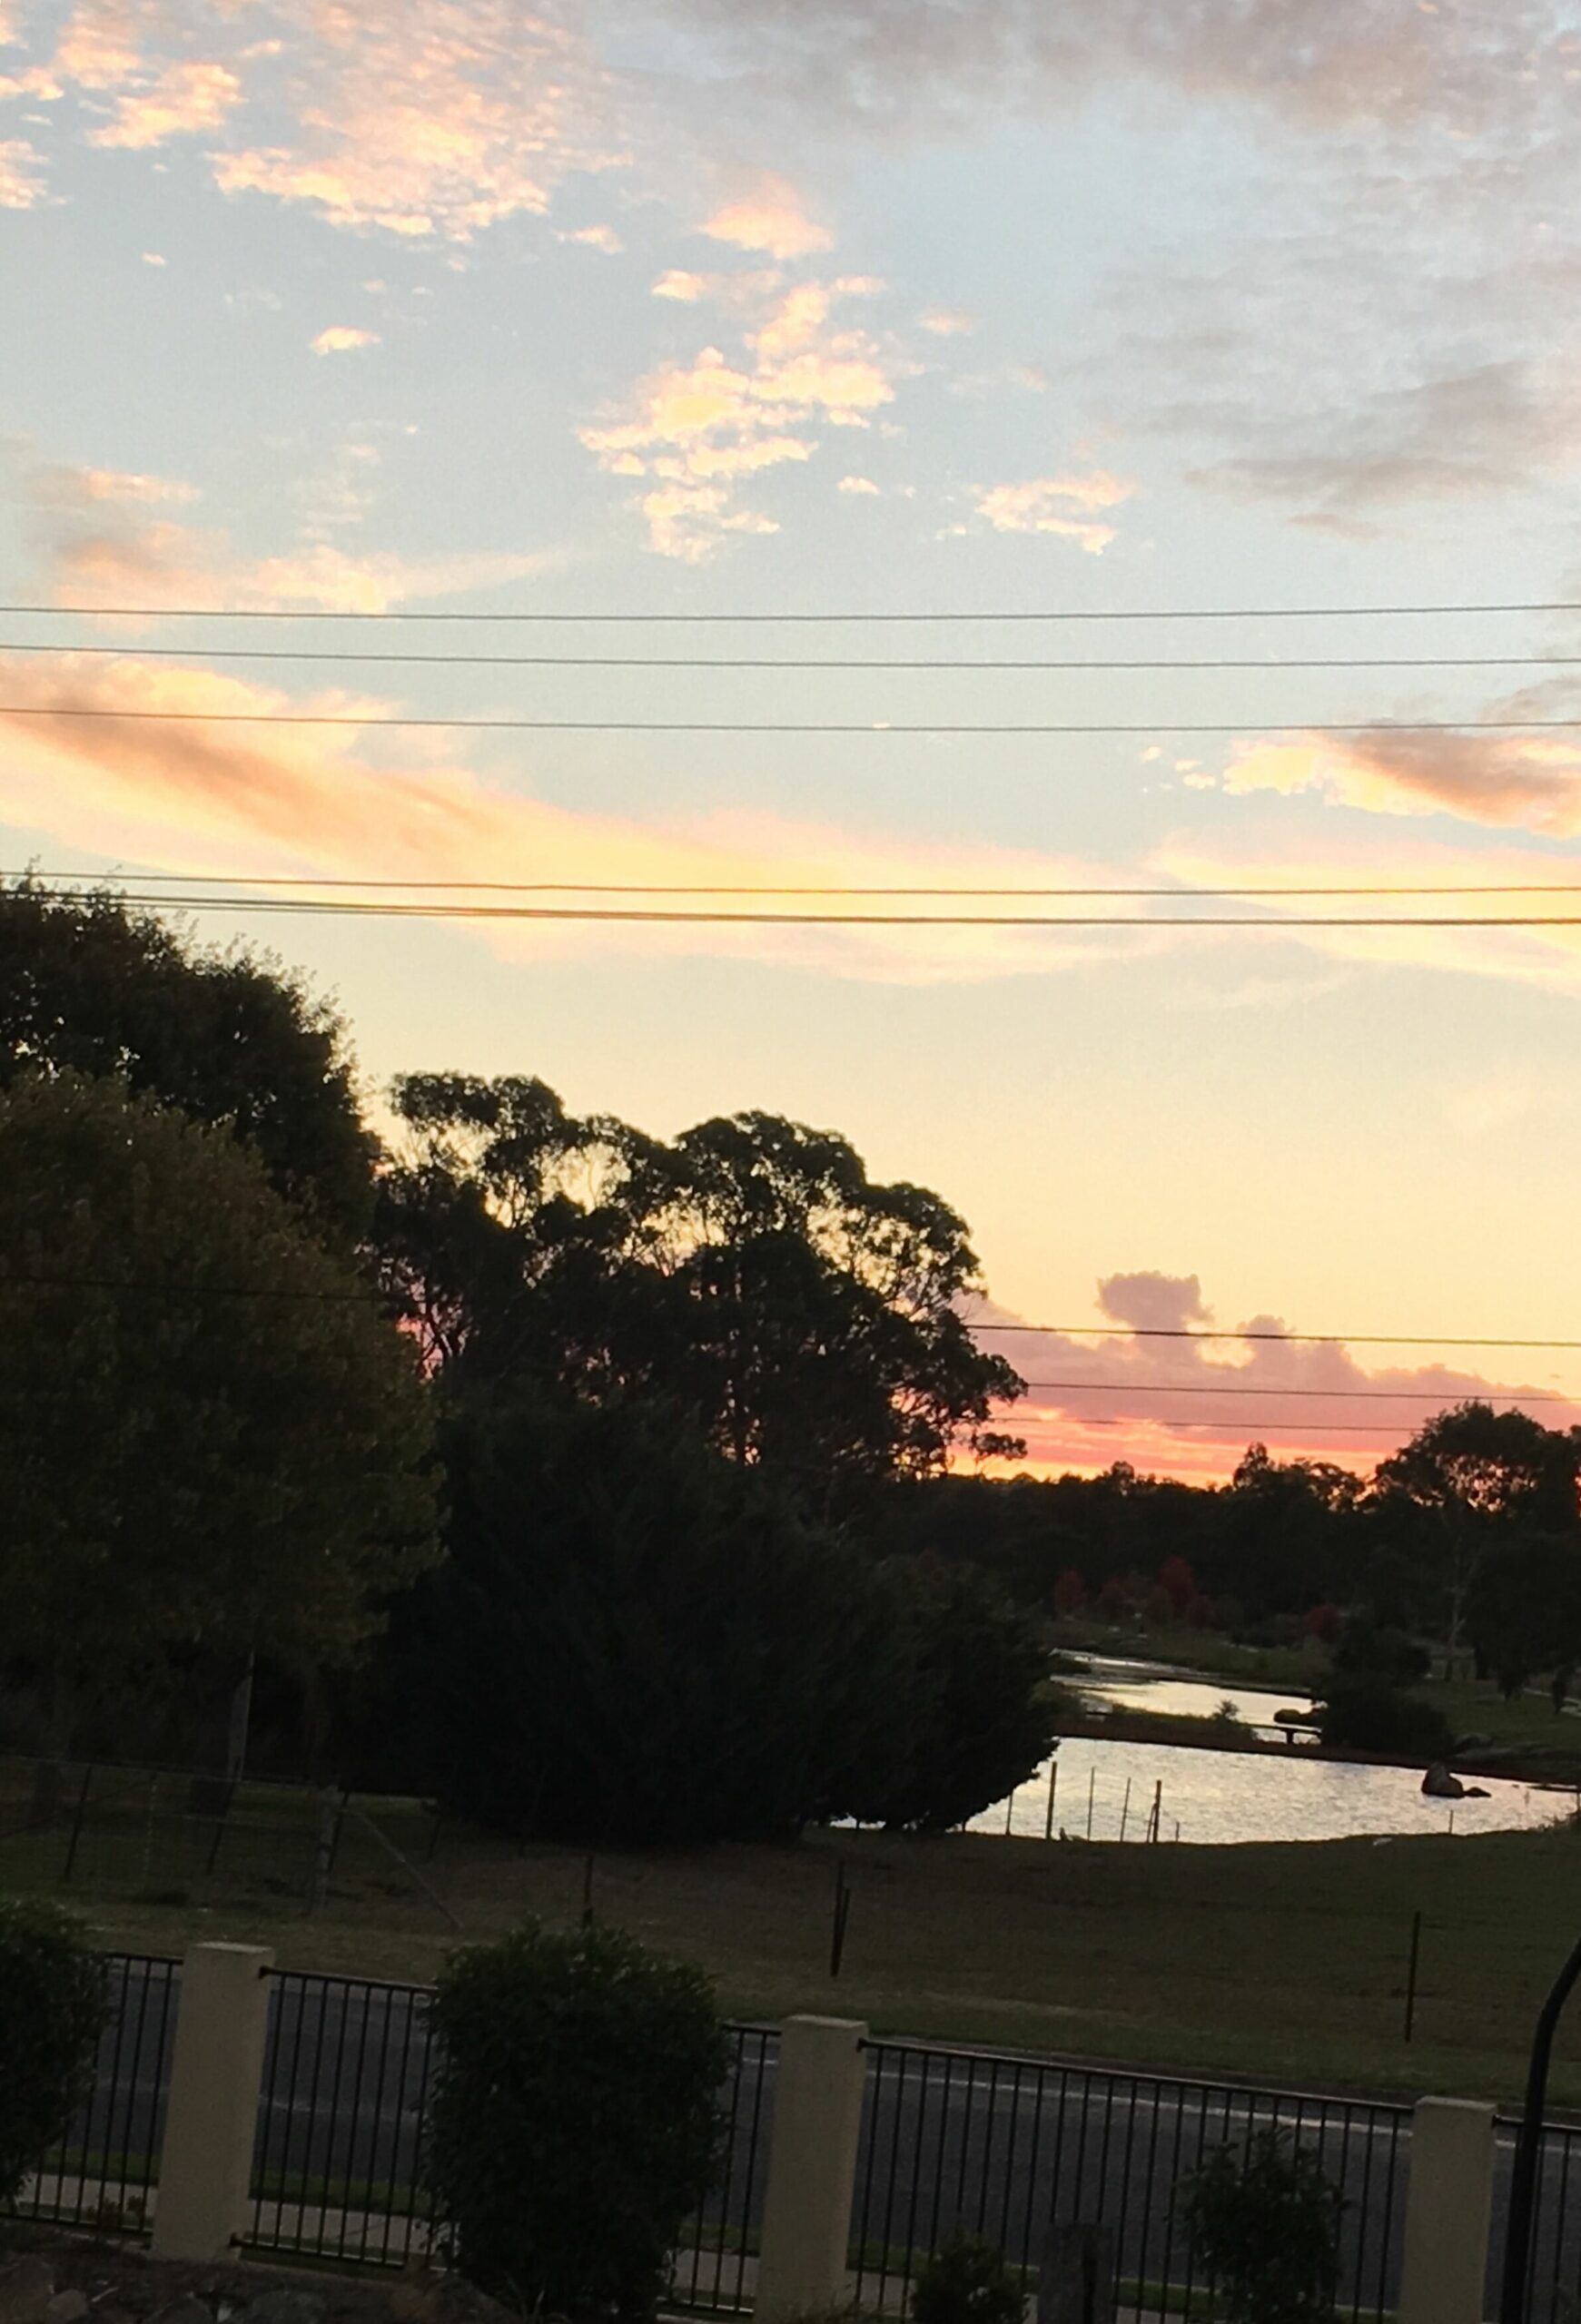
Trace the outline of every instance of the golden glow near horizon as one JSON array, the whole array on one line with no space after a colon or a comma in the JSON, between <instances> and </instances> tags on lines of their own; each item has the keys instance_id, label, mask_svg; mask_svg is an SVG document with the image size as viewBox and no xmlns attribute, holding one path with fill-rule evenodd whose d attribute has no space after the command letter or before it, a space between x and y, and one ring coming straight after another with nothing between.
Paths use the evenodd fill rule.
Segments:
<instances>
[{"instance_id":1,"label":"golden glow near horizon","mask_svg":"<svg viewBox=\"0 0 1581 2324\"><path fill-rule=\"evenodd\" d=\"M1107 901L1112 928L416 922L199 915L205 932L258 937L340 993L372 1086L402 1067L539 1071L568 1099L668 1133L708 1113L759 1106L843 1129L880 1176L935 1185L970 1220L997 1315L1456 1335L1581 1337L1572 1167L1581 935L1559 894L1514 918L1521 898L1380 902L1208 901L1222 887L1581 882L1581 617L1567 489L1577 455L1575 38L1560 25L1395 0L1260 0L1176 21L1146 0L981 0L954 15L890 0L579 9L388 0L346 19L310 0L137 9L0 0L0 427L6 485L0 600L87 612L0 615L0 861L142 875L1169 890ZM1444 1398L1575 1393L1540 1416L1581 1415L1581 1360L1560 1352L1081 1339L1017 1342L1038 1391L1018 1413L1029 1466L1225 1474L1248 1442L1367 1469ZM674 615L1275 607L1329 608L1296 620L679 625ZM336 658L457 654L914 662L917 668L621 668ZM648 625L349 622L344 615L508 613L666 615ZM400 718L559 721L536 732L395 725ZM1283 1402L1263 1391L1296 1385L1398 1394ZM1163 926L1191 911L1251 918L1252 929ZM1344 613L1473 603L1527 611ZM247 646L329 659L222 660Z\"/></svg>"}]
</instances>

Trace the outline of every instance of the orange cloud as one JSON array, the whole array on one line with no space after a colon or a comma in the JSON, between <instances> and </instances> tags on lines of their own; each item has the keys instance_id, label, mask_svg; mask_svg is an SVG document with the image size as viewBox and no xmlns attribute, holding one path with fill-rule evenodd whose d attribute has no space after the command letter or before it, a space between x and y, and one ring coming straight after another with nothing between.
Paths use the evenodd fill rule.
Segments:
<instances>
[{"instance_id":1,"label":"orange cloud","mask_svg":"<svg viewBox=\"0 0 1581 2324\"><path fill-rule=\"evenodd\" d=\"M322 329L311 342L311 351L319 356L363 349L381 344L380 335L372 330L355 326L337 325Z\"/></svg>"},{"instance_id":2,"label":"orange cloud","mask_svg":"<svg viewBox=\"0 0 1581 2324\"><path fill-rule=\"evenodd\" d=\"M0 140L0 209L25 210L38 206L46 197L42 173L42 157L26 139Z\"/></svg>"},{"instance_id":3,"label":"orange cloud","mask_svg":"<svg viewBox=\"0 0 1581 2324\"><path fill-rule=\"evenodd\" d=\"M177 872L399 879L691 883L710 888L926 885L1112 879L1112 870L971 842L924 843L764 814L620 816L574 812L488 781L437 743L380 728L385 704L341 692L302 696L191 665L151 665L132 651L105 660L61 656L45 667L20 654L0 659L0 816L76 849ZM1097 938L1089 931L940 926L476 923L466 932L509 957L694 956L757 960L837 977L914 985L1039 972L1072 965L1118 943L1156 944L1141 925L1133 937ZM319 709L365 723L331 729L17 714L63 703L105 712L264 713ZM693 901L722 910L773 911L772 901L726 893ZM866 909L929 911L874 897ZM786 897L782 910L816 910L816 901ZM664 908L663 896L627 900Z\"/></svg>"},{"instance_id":4,"label":"orange cloud","mask_svg":"<svg viewBox=\"0 0 1581 2324\"><path fill-rule=\"evenodd\" d=\"M918 319L923 329L938 337L968 336L976 330L978 320L976 316L965 310L933 308L924 311Z\"/></svg>"},{"instance_id":5,"label":"orange cloud","mask_svg":"<svg viewBox=\"0 0 1581 2324\"><path fill-rule=\"evenodd\" d=\"M628 157L608 139L611 102L606 77L583 42L568 29L499 0L371 0L353 12L306 5L276 8L276 15L299 24L313 96L300 111L294 139L217 153L212 163L221 188L307 206L335 225L462 241L512 213L543 213L567 175L621 167Z\"/></svg>"},{"instance_id":6,"label":"orange cloud","mask_svg":"<svg viewBox=\"0 0 1581 2324\"><path fill-rule=\"evenodd\" d=\"M90 133L89 142L99 146L141 151L161 145L173 136L214 131L242 99L241 83L235 74L219 64L193 60L170 65L148 89L124 94L110 123Z\"/></svg>"},{"instance_id":7,"label":"orange cloud","mask_svg":"<svg viewBox=\"0 0 1581 2324\"><path fill-rule=\"evenodd\" d=\"M996 486L982 493L976 509L996 531L1050 534L1076 541L1085 552L1099 555L1116 537L1114 527L1080 513L1113 507L1129 498L1136 489L1132 483L1101 470L1086 474L1072 474Z\"/></svg>"},{"instance_id":8,"label":"orange cloud","mask_svg":"<svg viewBox=\"0 0 1581 2324\"><path fill-rule=\"evenodd\" d=\"M831 249L835 238L830 230L808 218L796 190L782 178L765 174L749 192L720 208L701 229L710 238L746 251L766 252L781 261L805 256Z\"/></svg>"},{"instance_id":9,"label":"orange cloud","mask_svg":"<svg viewBox=\"0 0 1581 2324\"><path fill-rule=\"evenodd\" d=\"M892 370L899 367L867 332L835 326L831 311L843 286L806 281L781 292L735 363L717 347L706 347L689 366L667 365L641 382L635 418L582 428L579 438L609 474L652 479L638 501L655 552L695 564L709 558L731 533L764 533L778 529L774 518L736 501L735 487L742 479L786 464L806 462L817 448L815 426L867 427L874 413L894 399Z\"/></svg>"},{"instance_id":10,"label":"orange cloud","mask_svg":"<svg viewBox=\"0 0 1581 2324\"><path fill-rule=\"evenodd\" d=\"M1402 725L1398 731L1347 737L1306 736L1240 743L1225 773L1223 786L1230 793L1313 793L1333 803L1398 817L1448 813L1468 822L1528 829L1556 838L1581 833L1581 737L1418 731Z\"/></svg>"}]
</instances>

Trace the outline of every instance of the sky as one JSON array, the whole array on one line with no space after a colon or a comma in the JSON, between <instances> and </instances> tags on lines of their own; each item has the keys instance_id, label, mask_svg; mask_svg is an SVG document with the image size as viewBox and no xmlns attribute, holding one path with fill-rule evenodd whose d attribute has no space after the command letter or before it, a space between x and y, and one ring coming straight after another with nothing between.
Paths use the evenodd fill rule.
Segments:
<instances>
[{"instance_id":1,"label":"sky","mask_svg":"<svg viewBox=\"0 0 1581 2324\"><path fill-rule=\"evenodd\" d=\"M1027 1374L1028 1466L1222 1475L1248 1442L1369 1468L1443 1397L1527 1392L1552 1422L1581 1420L1581 1353L1453 1346L1455 1339L1581 1338L1581 1247L1574 1232L1581 929L1295 926L1302 914L1567 911L1576 898L1194 903L1221 887L1581 882L1581 726L1580 650L1581 5L1475 0L605 0L534 9L493 0L0 1L0 869L266 880L1163 889L1162 898L865 905L869 911L1112 913L1118 928L465 922L200 912L203 935L254 937L303 966L348 1013L371 1094L404 1068L539 1073L570 1103L668 1134L710 1114L762 1107L848 1134L877 1176L936 1187L970 1221L993 1318L1059 1327L995 1341ZM1534 606L1575 610L1161 619L1214 609ZM919 663L912 668L608 668L595 657ZM1255 1342L1079 1337L1080 1325L1266 1332ZM605 731L395 725L410 717L605 722ZM844 734L629 731L661 721L851 729ZM389 663L356 655L548 655L548 665ZM906 623L674 618L907 614ZM1128 732L964 734L903 729L1021 725ZM1165 925L1231 912L1252 929Z\"/></svg>"}]
</instances>

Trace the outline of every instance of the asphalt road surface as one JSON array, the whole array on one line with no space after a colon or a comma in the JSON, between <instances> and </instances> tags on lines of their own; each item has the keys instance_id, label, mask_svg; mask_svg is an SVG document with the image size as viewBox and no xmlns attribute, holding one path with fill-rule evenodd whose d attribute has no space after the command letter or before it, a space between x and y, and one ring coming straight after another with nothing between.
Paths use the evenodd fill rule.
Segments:
<instances>
[{"instance_id":1,"label":"asphalt road surface","mask_svg":"<svg viewBox=\"0 0 1581 2324\"><path fill-rule=\"evenodd\" d=\"M1019 2260L1038 2261L1051 2228L1098 2227L1124 2281L1184 2283L1190 2265L1171 2191L1212 2149L1274 2122L1301 2136L1345 2196L1343 2316L1370 2318L1393 2308L1398 2287L1410 2142L1409 2113L1361 2102L1280 2100L1225 2088L876 2045L872 2053L853 2229L870 2296L903 2269L905 2251L928 2248L959 2225L983 2233ZM272 2189L339 2209L407 2208L422 2133L428 2049L420 1997L403 1989L281 1975L272 1981L257 2165ZM135 1963L127 1966L118 2017L101 2058L99 2086L80 2132L85 2152L153 2153L174 2029L173 1993ZM775 2043L746 2034L732 2091L726 2160L703 2217L716 2230L753 2228L760 2219L772 2113ZM1539 2211L1537 2324L1565 2309L1546 2290L1581 2290L1581 2137L1573 2171L1567 2139L1553 2137L1546 2152ZM1500 2131L1494 2250L1506 2206L1514 2135Z\"/></svg>"}]
</instances>

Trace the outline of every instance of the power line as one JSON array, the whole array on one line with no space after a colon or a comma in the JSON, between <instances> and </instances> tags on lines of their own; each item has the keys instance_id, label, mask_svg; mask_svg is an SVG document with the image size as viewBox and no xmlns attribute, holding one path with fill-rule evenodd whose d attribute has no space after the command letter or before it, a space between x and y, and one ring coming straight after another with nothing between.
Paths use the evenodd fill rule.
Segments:
<instances>
[{"instance_id":1,"label":"power line","mask_svg":"<svg viewBox=\"0 0 1581 2324\"><path fill-rule=\"evenodd\" d=\"M1435 1335L1369 1333L1307 1333L1257 1328L1159 1327L1085 1324L1060 1325L963 1319L973 1334L993 1333L1068 1337L1112 1337L1214 1342L1228 1341L1305 1344L1360 1344L1485 1347L1545 1350L1581 1350L1581 1339L1513 1337L1440 1334Z\"/></svg>"},{"instance_id":2,"label":"power line","mask_svg":"<svg viewBox=\"0 0 1581 2324\"><path fill-rule=\"evenodd\" d=\"M1448 1390L1394 1390L1377 1388L1261 1387L1246 1385L1232 1377L1223 1386L1196 1384L1050 1380L1024 1380L1024 1390L1095 1393L1129 1395L1173 1395L1337 1399L1372 1401L1446 1403L1457 1398L1465 1401L1471 1393ZM1573 1397L1556 1392L1487 1391L1480 1401L1581 1403L1581 1392Z\"/></svg>"},{"instance_id":3,"label":"power line","mask_svg":"<svg viewBox=\"0 0 1581 2324\"><path fill-rule=\"evenodd\" d=\"M1100 658L1051 660L1047 658L696 656L431 652L298 647L76 644L59 641L0 640L0 654L171 661L199 655L205 661L300 662L430 667L786 672L1093 672L1192 671L1378 670L1572 667L1581 665L1581 654L1388 656Z\"/></svg>"},{"instance_id":4,"label":"power line","mask_svg":"<svg viewBox=\"0 0 1581 2324\"><path fill-rule=\"evenodd\" d=\"M321 889L448 893L781 896L1007 899L1131 898L1180 901L1379 896L1418 899L1442 896L1581 894L1581 882L1369 883L1341 885L1161 886L1029 886L793 884L751 882L666 882L568 881L526 881L380 878L338 875L161 872L138 875L165 886ZM98 872L33 867L0 872L0 881L80 882L118 879L114 869Z\"/></svg>"},{"instance_id":5,"label":"power line","mask_svg":"<svg viewBox=\"0 0 1581 2324\"><path fill-rule=\"evenodd\" d=\"M1270 918L1218 914L1140 916L1122 913L997 913L742 911L722 909L457 903L308 897L169 894L124 890L121 900L133 906L289 916L371 918L479 923L561 923L757 927L982 928L1008 930L1120 929L1248 930L1274 934L1296 929L1451 930L1581 927L1581 913L1461 914L1285 914Z\"/></svg>"},{"instance_id":6,"label":"power line","mask_svg":"<svg viewBox=\"0 0 1581 2324\"><path fill-rule=\"evenodd\" d=\"M1444 603L1184 607L904 610L760 611L456 610L239 607L15 603L0 605L0 615L113 618L353 622L398 621L578 625L686 625L850 624L869 625L1053 622L1057 623L1261 620L1581 614L1581 601L1448 602Z\"/></svg>"},{"instance_id":7,"label":"power line","mask_svg":"<svg viewBox=\"0 0 1581 2324\"><path fill-rule=\"evenodd\" d=\"M1114 1428L1144 1423L1173 1430L1211 1431L1216 1433L1282 1430L1305 1433L1376 1433L1397 1437L1406 1433L1406 1423L1359 1423L1280 1419L1276 1416L1230 1417L1220 1420L1186 1419L1162 1414L1128 1413L1108 1416L1095 1415L1086 1420L1080 1414L1052 1414L1047 1424L1054 1425L1074 1420L1080 1424ZM1017 1428L1035 1416L1019 1413L1000 1415L1005 1423Z\"/></svg>"},{"instance_id":8,"label":"power line","mask_svg":"<svg viewBox=\"0 0 1581 2324\"><path fill-rule=\"evenodd\" d=\"M0 704L0 717L357 729L367 732L419 729L558 733L726 734L1003 736L1234 736L1251 729L1261 734L1389 735L1408 737L1427 733L1576 731L1581 728L1581 718L1483 719L1412 719L1272 722L1253 715L1233 722L1181 722L1162 718L1143 722L966 722L672 720L413 714L359 714L347 713L127 708L74 704Z\"/></svg>"}]
</instances>

